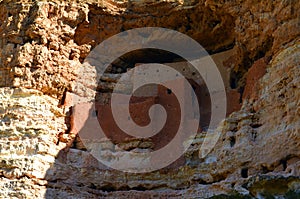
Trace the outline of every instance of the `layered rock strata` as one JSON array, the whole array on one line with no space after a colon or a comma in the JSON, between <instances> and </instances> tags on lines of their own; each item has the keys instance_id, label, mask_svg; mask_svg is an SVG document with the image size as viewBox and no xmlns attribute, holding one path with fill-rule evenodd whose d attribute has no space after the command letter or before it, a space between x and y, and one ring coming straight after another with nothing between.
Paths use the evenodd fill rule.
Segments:
<instances>
[{"instance_id":1,"label":"layered rock strata","mask_svg":"<svg viewBox=\"0 0 300 199\"><path fill-rule=\"evenodd\" d=\"M300 32L299 1L293 1L222 1L203 0L197 1L132 1L128 2L118 1L13 1L1 0L0 5L0 174L0 198L155 198L195 198L226 197L265 198L274 196L295 198L299 197L300 183L300 94L299 90L300 84L300 50L299 36ZM141 174L130 174L110 169L98 162L85 148L72 129L72 104L69 97L75 95L74 83L78 74L78 70L92 49L108 37L125 30L147 26L153 26L169 28L187 34L197 41L212 55L222 71L228 95L228 117L220 126L222 134L212 152L204 159L199 158L199 150L205 134L200 132L196 137L193 144L180 160L169 167L149 173ZM102 80L104 88L111 86L115 76L134 66L130 56L117 60L109 75L113 76ZM153 147L153 143L149 141L130 140L122 144L127 150ZM107 146L108 156L113 155L111 146ZM133 53L133 57L146 57L142 54ZM168 63L177 61L167 59L160 62Z\"/></svg>"}]
</instances>

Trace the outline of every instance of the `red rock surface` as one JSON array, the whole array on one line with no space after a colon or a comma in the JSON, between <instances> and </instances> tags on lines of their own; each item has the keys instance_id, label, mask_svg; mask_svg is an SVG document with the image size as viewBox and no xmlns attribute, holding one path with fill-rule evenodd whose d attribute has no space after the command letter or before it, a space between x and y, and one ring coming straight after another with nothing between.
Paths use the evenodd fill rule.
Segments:
<instances>
[{"instance_id":1,"label":"red rock surface","mask_svg":"<svg viewBox=\"0 0 300 199\"><path fill-rule=\"evenodd\" d=\"M245 88L243 94L243 98L244 100L247 99L257 100L259 92L259 83L260 79L264 76L266 72L267 64L268 64L266 58L261 58L254 63L248 71L246 75L246 83Z\"/></svg>"}]
</instances>

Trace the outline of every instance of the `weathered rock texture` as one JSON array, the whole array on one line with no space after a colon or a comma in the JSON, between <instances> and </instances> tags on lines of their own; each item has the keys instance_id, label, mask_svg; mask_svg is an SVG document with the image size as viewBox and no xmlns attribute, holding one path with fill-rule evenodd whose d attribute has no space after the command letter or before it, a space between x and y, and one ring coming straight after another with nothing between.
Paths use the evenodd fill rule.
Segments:
<instances>
[{"instance_id":1,"label":"weathered rock texture","mask_svg":"<svg viewBox=\"0 0 300 199\"><path fill-rule=\"evenodd\" d=\"M197 1L129 1L53 1L17 1L1 0L0 5L0 171L0 198L142 198L173 198L246 197L266 198L273 196L296 198L300 196L300 53L300 1L294 0L257 1L252 0L240 1L201 0ZM143 174L128 174L109 169L98 162L85 149L80 140L72 131L71 121L72 115L70 97L74 92L74 81L78 75L77 70L92 49L103 40L121 31L144 26L155 26L173 29L191 36L215 56L225 81L229 102L228 117L220 126L222 135L212 152L204 159L199 158L199 149L205 134L199 133L190 149L177 163L159 171ZM128 56L125 63L117 61L111 69L112 74L122 73L127 68L133 66ZM134 148L142 148L140 142L132 140L123 147ZM109 78L103 80L103 86L110 86ZM144 147L151 148L153 143L144 142ZM136 58L142 55L133 54Z\"/></svg>"}]
</instances>

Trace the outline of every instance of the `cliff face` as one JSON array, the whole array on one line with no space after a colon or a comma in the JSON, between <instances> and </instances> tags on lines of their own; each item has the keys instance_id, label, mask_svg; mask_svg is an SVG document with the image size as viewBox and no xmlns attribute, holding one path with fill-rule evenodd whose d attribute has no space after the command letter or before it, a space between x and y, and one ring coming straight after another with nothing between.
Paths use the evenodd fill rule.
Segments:
<instances>
[{"instance_id":1,"label":"cliff face","mask_svg":"<svg viewBox=\"0 0 300 199\"><path fill-rule=\"evenodd\" d=\"M196 197L205 198L216 196L272 197L270 196L299 197L300 183L300 54L300 1L261 1L247 0L242 2L234 0L226 1L167 1L163 2L151 1L126 2L118 1L81 1L73 2L61 1L10 1L2 0L0 4L0 168L0 198L99 198L103 197L120 198L146 198L157 197L192 198ZM72 103L69 98L74 95L74 82L84 59L88 56L89 52L105 39L124 30L148 26L169 28L188 35L197 41L210 53L217 64L224 78L228 101L227 119L219 125L223 132L212 152L204 159L199 158L199 149L203 140L203 134L199 133L187 153L176 162L168 167L157 171L141 174L129 174L107 168L90 155L72 129ZM102 92L112 85L114 75L125 71L131 57L144 57L144 53L134 53L117 62L111 70L112 77L103 81ZM126 148L139 148L138 141L131 140L124 144ZM167 59L162 62L174 62Z\"/></svg>"}]
</instances>

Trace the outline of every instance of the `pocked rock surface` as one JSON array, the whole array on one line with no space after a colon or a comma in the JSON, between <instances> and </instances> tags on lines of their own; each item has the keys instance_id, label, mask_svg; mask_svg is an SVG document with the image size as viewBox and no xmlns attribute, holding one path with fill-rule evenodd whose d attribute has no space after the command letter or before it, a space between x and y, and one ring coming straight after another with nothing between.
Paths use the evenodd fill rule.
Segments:
<instances>
[{"instance_id":1,"label":"pocked rock surface","mask_svg":"<svg viewBox=\"0 0 300 199\"><path fill-rule=\"evenodd\" d=\"M300 75L300 29L300 1L261 1L247 0L242 2L234 0L224 1L214 0L178 1L42 1L23 0L19 1L1 0L0 5L0 174L0 198L204 198L219 197L266 198L274 196L284 198L300 198ZM130 174L110 169L97 161L85 148L72 127L72 96L76 95L74 85L79 69L91 50L105 39L124 30L145 26L166 27L186 34L201 44L212 56L220 69L225 82L228 101L228 116L220 126L222 134L212 152L204 159L199 158L199 150L205 134L199 133L188 151L178 161L166 168L153 172L141 174ZM107 78L101 79L102 85L99 89L101 101L107 101L106 92L113 84L116 77L132 66L131 57L139 58L146 56L141 52L116 61ZM148 140L143 141L130 139L122 143L123 148L130 150L155 148L155 144ZM106 148L108 156L113 155L113 148L109 144ZM165 63L173 62L166 59Z\"/></svg>"}]
</instances>

